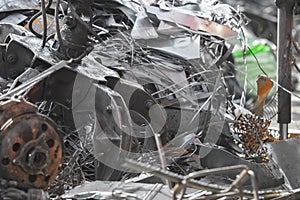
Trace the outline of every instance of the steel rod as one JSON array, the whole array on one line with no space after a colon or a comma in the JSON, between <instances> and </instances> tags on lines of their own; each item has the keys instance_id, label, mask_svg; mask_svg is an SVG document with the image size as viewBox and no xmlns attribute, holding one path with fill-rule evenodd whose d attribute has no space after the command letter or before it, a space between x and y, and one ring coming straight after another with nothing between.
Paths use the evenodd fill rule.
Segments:
<instances>
[{"instance_id":1,"label":"steel rod","mask_svg":"<svg viewBox=\"0 0 300 200\"><path fill-rule=\"evenodd\" d=\"M277 62L278 84L287 90L291 91L292 87L291 73L292 63L292 39L293 17L293 11L295 4L295 0L276 0L276 5L278 9L278 14L277 37ZM278 123L280 124L280 128L287 127L291 120L291 95L285 91L280 87L278 89ZM284 136L286 129L280 129L281 139L285 139ZM282 126L283 123L286 126Z\"/></svg>"}]
</instances>

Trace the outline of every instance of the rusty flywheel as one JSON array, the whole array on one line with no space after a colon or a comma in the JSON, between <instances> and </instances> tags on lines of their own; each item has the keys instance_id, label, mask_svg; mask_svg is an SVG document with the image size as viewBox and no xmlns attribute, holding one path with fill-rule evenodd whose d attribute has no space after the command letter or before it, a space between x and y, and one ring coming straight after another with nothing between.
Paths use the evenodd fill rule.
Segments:
<instances>
[{"instance_id":1,"label":"rusty flywheel","mask_svg":"<svg viewBox=\"0 0 300 200\"><path fill-rule=\"evenodd\" d=\"M46 188L55 179L62 164L62 145L58 130L54 122L47 117L38 113L35 106L23 100L10 100L0 102L0 174L0 178L15 181L18 183L18 187L27 189L28 188Z\"/></svg>"}]
</instances>

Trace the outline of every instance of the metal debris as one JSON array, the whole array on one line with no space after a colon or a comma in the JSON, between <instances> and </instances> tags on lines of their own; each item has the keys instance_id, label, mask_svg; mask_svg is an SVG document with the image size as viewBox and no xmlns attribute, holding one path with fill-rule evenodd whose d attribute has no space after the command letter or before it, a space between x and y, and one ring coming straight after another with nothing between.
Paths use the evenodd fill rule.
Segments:
<instances>
[{"instance_id":1,"label":"metal debris","mask_svg":"<svg viewBox=\"0 0 300 200\"><path fill-rule=\"evenodd\" d=\"M200 148L200 154L199 152L200 161L201 165L209 169L218 168L226 166L245 165L255 173L257 181L258 188L262 190L264 189L280 187L284 182L284 177L280 170L279 166L271 159L268 163L263 163L260 157L245 159L226 150L226 149L217 146L203 145ZM233 180L236 176L231 174L227 176ZM248 182L247 185L251 184Z\"/></svg>"},{"instance_id":2,"label":"metal debris","mask_svg":"<svg viewBox=\"0 0 300 200\"><path fill-rule=\"evenodd\" d=\"M168 194L168 189L162 184L151 184L129 183L116 182L102 181L97 181L89 183L85 183L75 188L67 194L63 195L61 199L68 199L72 198L81 199L116 199L120 198L127 199L143 199L147 200L154 199L170 199L172 195Z\"/></svg>"},{"instance_id":3,"label":"metal debris","mask_svg":"<svg viewBox=\"0 0 300 200\"><path fill-rule=\"evenodd\" d=\"M39 2L36 0L27 0L17 1L5 0L1 0L0 3L0 11L2 12L17 11L24 10L39 9Z\"/></svg>"},{"instance_id":4,"label":"metal debris","mask_svg":"<svg viewBox=\"0 0 300 200\"><path fill-rule=\"evenodd\" d=\"M297 191L286 190L286 185L297 190L299 177L295 175L298 164L293 167L282 161L281 151L288 143L297 144L289 141L277 142L276 134L269 130L270 120L263 113L269 91L275 82L262 75L258 81L267 80L267 88L258 88L258 103L254 104L253 115L247 108L246 95L237 79L235 61L232 52L238 39L244 49L241 56L246 65L247 44L242 26L247 23L247 19L239 10L216 1L134 1L112 0L108 1L90 0L49 1L41 0L24 2L0 1L0 54L0 110L1 114L0 155L0 196L9 199L158 199L208 199L233 198L252 199L280 197L287 195L296 195ZM277 114L267 108L264 112L273 117ZM285 148L284 152L288 154L293 149ZM298 152L291 154L296 157Z\"/></svg>"},{"instance_id":5,"label":"metal debris","mask_svg":"<svg viewBox=\"0 0 300 200\"><path fill-rule=\"evenodd\" d=\"M285 182L287 186L293 189L296 189L300 187L298 171L300 164L300 160L297 155L298 155L300 151L299 146L299 138L295 137L297 138L289 139L284 141L280 141L275 143L265 144L269 157L271 157L274 161L282 170L284 174L285 178Z\"/></svg>"},{"instance_id":6,"label":"metal debris","mask_svg":"<svg viewBox=\"0 0 300 200\"><path fill-rule=\"evenodd\" d=\"M23 100L9 100L1 102L1 111L2 111L0 124L2 132L1 133L1 152L0 157L1 163L0 167L3 179L16 181L19 188L27 189L32 188L39 188L46 189L50 183L54 181L59 171L62 164L62 156L63 148L59 136L59 131L51 119L38 113L37 112L37 108L31 104Z\"/></svg>"},{"instance_id":7,"label":"metal debris","mask_svg":"<svg viewBox=\"0 0 300 200\"><path fill-rule=\"evenodd\" d=\"M186 187L191 187L200 190L206 190L211 191L215 193L219 193L219 196L241 196L240 190L236 194L234 191L236 188L238 191L240 186L244 183L249 175L251 178L253 193L253 197L250 192L243 191L243 194L248 197L250 196L254 199L258 199L256 180L253 172L248 170L246 165L243 166L239 165L234 166L208 170L203 170L198 172L194 172L189 174L185 176L179 175L163 169L156 168L149 165L143 165L131 160L127 160L126 165L139 171L149 172L164 179L172 181L175 185L173 189L173 199L176 199L177 194L181 194L184 198ZM233 181L231 185L228 187L211 184L205 184L205 182L198 181L194 179L205 176L227 173L238 172L241 171L239 175L237 175L237 179ZM202 196L204 200L211 197L203 195L205 196L200 195L197 199Z\"/></svg>"},{"instance_id":8,"label":"metal debris","mask_svg":"<svg viewBox=\"0 0 300 200\"><path fill-rule=\"evenodd\" d=\"M239 144L243 146L245 154L249 157L261 157L264 161L268 161L268 159L264 149L263 148L263 144L265 143L274 142L280 138L275 139L277 138L271 134L271 132L268 128L271 122L271 121L266 120L257 116L249 114L240 114L236 120L237 121L233 124L234 130L238 137L237 140Z\"/></svg>"}]
</instances>

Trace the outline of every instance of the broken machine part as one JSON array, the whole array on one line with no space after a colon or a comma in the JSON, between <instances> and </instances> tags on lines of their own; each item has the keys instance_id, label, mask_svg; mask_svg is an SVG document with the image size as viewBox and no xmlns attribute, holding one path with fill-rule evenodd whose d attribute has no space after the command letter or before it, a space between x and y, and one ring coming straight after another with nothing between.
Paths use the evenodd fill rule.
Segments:
<instances>
[{"instance_id":1,"label":"broken machine part","mask_svg":"<svg viewBox=\"0 0 300 200\"><path fill-rule=\"evenodd\" d=\"M59 171L62 164L63 154L63 149L59 131L53 121L47 117L38 113L36 107L32 104L24 100L8 100L0 102L0 125L1 129L0 142L0 158L1 162L0 164L1 178L10 181L17 181L17 188L26 189L34 188L45 189L54 181Z\"/></svg>"}]
</instances>

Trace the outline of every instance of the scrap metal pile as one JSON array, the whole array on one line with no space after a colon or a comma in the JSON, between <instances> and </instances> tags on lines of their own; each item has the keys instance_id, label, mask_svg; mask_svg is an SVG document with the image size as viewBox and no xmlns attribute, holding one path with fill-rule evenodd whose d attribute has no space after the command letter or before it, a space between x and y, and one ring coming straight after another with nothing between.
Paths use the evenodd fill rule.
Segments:
<instances>
[{"instance_id":1,"label":"scrap metal pile","mask_svg":"<svg viewBox=\"0 0 300 200\"><path fill-rule=\"evenodd\" d=\"M278 136L268 129L270 121L262 116L263 111L250 113L244 106L245 93L236 78L236 70L232 51L237 41L245 41L242 28L246 20L243 14L228 5L213 1L130 1L120 0L16 1L0 0L0 128L0 199L7 199L199 199L238 199L280 198L286 195L295 197L300 184L297 169L298 163L293 167L282 165L282 157L277 153L288 144L273 144ZM299 140L295 139L289 142L296 146Z\"/></svg>"}]
</instances>

